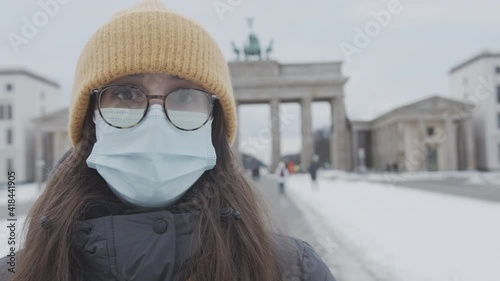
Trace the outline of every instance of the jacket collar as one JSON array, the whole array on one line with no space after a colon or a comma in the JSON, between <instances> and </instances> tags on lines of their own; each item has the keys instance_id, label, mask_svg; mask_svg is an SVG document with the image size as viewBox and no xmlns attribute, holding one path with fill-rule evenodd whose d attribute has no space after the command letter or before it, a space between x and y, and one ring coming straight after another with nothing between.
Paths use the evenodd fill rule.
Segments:
<instances>
[{"instance_id":1,"label":"jacket collar","mask_svg":"<svg viewBox=\"0 0 500 281\"><path fill-rule=\"evenodd\" d=\"M75 248L84 268L85 280L148 280L152 281L161 280L172 280L181 267L194 253L195 231L199 216L199 210L182 213L175 213L165 210L129 214L129 209L122 204L107 202L108 206L102 206L101 202L89 208L84 219L77 221L75 231Z\"/></svg>"}]
</instances>

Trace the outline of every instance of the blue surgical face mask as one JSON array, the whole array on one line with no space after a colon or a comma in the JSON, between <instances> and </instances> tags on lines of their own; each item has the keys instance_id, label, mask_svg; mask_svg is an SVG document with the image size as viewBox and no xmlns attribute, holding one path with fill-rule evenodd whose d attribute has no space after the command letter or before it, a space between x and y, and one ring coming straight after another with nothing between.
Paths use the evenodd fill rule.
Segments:
<instances>
[{"instance_id":1,"label":"blue surgical face mask","mask_svg":"<svg viewBox=\"0 0 500 281\"><path fill-rule=\"evenodd\" d=\"M183 131L176 128L168 121L161 105L152 104L145 118L136 127L125 129L120 129L109 126L102 118L96 109L94 116L94 121L96 129L96 142L90 155L86 161L88 166L97 170L107 183L116 196L124 202L141 207L164 207L173 203L183 195L201 176L204 172L213 168L216 162L216 155L211 136L212 119L208 121L204 126L194 131ZM195 115L189 118L197 118ZM178 113L182 116L182 112Z\"/></svg>"}]
</instances>

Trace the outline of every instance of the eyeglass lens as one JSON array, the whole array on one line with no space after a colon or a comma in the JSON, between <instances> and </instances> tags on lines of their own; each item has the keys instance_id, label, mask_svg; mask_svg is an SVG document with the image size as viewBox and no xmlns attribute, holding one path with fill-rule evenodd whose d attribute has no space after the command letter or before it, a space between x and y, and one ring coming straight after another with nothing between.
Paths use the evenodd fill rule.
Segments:
<instances>
[{"instance_id":1,"label":"eyeglass lens","mask_svg":"<svg viewBox=\"0 0 500 281\"><path fill-rule=\"evenodd\" d=\"M117 127L130 127L138 123L143 117L146 111L148 102L146 94L142 90L127 86L111 86L106 88L101 92L99 104L101 113L106 122ZM168 94L165 100L164 106L168 116L173 125L184 130L190 130L195 129L203 125L208 119L210 114L211 102L210 98L205 92L195 89L179 89Z\"/></svg>"}]
</instances>

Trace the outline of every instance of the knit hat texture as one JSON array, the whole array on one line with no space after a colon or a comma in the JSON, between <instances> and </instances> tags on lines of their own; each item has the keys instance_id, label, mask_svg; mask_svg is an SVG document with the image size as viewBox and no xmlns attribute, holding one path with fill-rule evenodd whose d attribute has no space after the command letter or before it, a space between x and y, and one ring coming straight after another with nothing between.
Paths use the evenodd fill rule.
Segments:
<instances>
[{"instance_id":1,"label":"knit hat texture","mask_svg":"<svg viewBox=\"0 0 500 281\"><path fill-rule=\"evenodd\" d=\"M116 13L109 22L100 27L92 36L84 47L77 64L75 74L70 107L69 134L73 147L82 139L82 127L89 104L91 89L101 87L117 78L128 75L143 73L163 73L177 76L191 81L199 85L209 92L218 95L225 117L224 124L229 144L233 143L236 137L237 123L236 109L228 66L222 52L213 38L200 24L195 21L166 8L160 0L144 0L135 6Z\"/></svg>"}]
</instances>

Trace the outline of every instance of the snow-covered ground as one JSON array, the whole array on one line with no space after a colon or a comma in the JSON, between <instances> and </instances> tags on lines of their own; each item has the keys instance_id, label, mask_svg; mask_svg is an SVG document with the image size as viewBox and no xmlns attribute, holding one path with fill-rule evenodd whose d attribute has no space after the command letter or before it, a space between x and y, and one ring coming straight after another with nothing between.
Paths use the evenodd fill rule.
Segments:
<instances>
[{"instance_id":1,"label":"snow-covered ground","mask_svg":"<svg viewBox=\"0 0 500 281\"><path fill-rule=\"evenodd\" d=\"M287 191L293 200L318 223L324 224L349 247L356 253L378 280L417 281L496 281L500 280L500 204L448 195L405 188L395 188L389 185L362 180L358 176L335 172L330 172L319 178L319 188L314 189L308 175L292 175L287 182ZM329 242L329 233L316 233L324 241ZM328 255L335 257L335 248L331 248Z\"/></svg>"},{"instance_id":2,"label":"snow-covered ground","mask_svg":"<svg viewBox=\"0 0 500 281\"><path fill-rule=\"evenodd\" d=\"M482 184L497 185L500 189L500 172L490 172L468 171L451 171L429 172L398 173L391 172L379 173L367 173L365 174L351 173L335 170L320 170L322 177L329 178L349 180L362 180L382 182L389 182L395 184L406 181L439 180L444 180L457 179L462 180L466 183L473 185L484 185Z\"/></svg>"}]
</instances>

